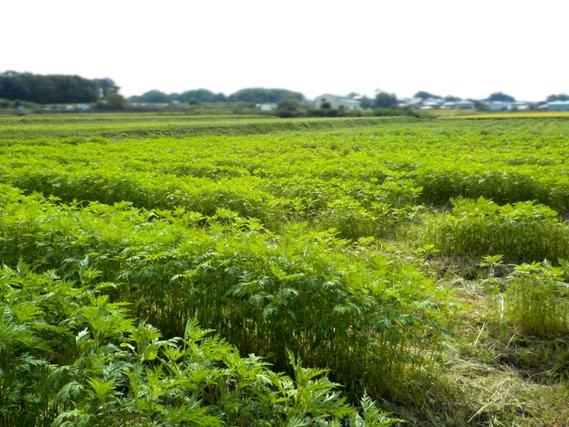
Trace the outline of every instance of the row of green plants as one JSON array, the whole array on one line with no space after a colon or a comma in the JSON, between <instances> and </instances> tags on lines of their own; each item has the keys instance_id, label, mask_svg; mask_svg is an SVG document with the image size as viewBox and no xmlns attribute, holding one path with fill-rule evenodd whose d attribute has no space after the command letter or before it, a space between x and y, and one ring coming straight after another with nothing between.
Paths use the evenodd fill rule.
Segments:
<instances>
[{"instance_id":1,"label":"row of green plants","mask_svg":"<svg viewBox=\"0 0 569 427\"><path fill-rule=\"evenodd\" d=\"M334 192L341 196L350 196L368 207L370 202L361 200L358 194L393 181L419 189L419 202L444 206L454 197L476 198L482 196L501 204L535 200L561 212L569 211L569 177L566 170L567 147L562 136L567 127L562 123L550 122L530 125L520 124L500 127L496 124L430 122L382 124L374 127L339 128L329 132L306 131L301 133L223 137L219 135L184 138L163 137L149 141L135 138L116 144L113 139L96 134L98 123L52 124L56 128L68 126L71 134L77 127L90 125L90 132L82 136L50 137L47 129L42 135L40 123L37 135L25 132L17 138L3 138L0 153L11 160L2 165L3 180L12 180L28 190L43 187L57 195L68 187L68 193L75 189L65 181L79 180L82 175L88 175L101 192L108 191L115 200L120 196L128 200L128 195L112 188L122 181L132 182L133 187L153 185L162 188L171 179L176 186L182 180L193 186L207 185L195 178L212 180L238 191L246 200L248 189L264 191L277 198L292 198L291 203L298 204L297 197L289 191L291 186L306 193L311 191L310 186L316 184L332 195L323 202L334 202ZM48 183L59 178L63 181L61 190ZM139 123L112 123L108 126L128 127ZM36 184L27 181L25 175L35 176ZM248 119L248 123L263 125L264 121ZM529 142L539 134L539 143ZM81 199L80 185L77 198Z\"/></svg>"},{"instance_id":2,"label":"row of green plants","mask_svg":"<svg viewBox=\"0 0 569 427\"><path fill-rule=\"evenodd\" d=\"M523 201L538 201L558 210L567 211L569 207L569 186L566 177L551 176L538 180L532 175L515 171L489 170L484 167L468 169L452 166L447 168L426 169L418 171L414 181L422 186L421 200L427 203L442 205L449 203L455 197L475 198L484 197L501 204Z\"/></svg>"},{"instance_id":3,"label":"row of green plants","mask_svg":"<svg viewBox=\"0 0 569 427\"><path fill-rule=\"evenodd\" d=\"M408 122L417 119L410 117L361 117L284 119L270 118L245 118L237 120L227 117L216 120L211 120L206 118L190 119L175 115L169 120L154 121L150 117L148 121L102 122L79 121L75 123L29 123L21 124L10 122L0 123L0 136L5 138L38 137L44 136L61 137L96 135L111 138L153 138L165 136L174 137L179 137L199 135L241 135L325 129L345 128L378 125L399 121Z\"/></svg>"},{"instance_id":4,"label":"row of green plants","mask_svg":"<svg viewBox=\"0 0 569 427\"><path fill-rule=\"evenodd\" d=\"M212 216L218 209L231 209L244 217L257 219L270 229L277 230L288 222L310 221L319 229L334 229L341 237L352 239L369 236L383 237L392 235L397 228L413 218L417 210L415 204L421 189L415 188L410 181L386 181L381 184L315 180L305 182L282 180L267 185L256 178L234 178L216 181L206 178L189 178L162 174L156 177L149 176L143 172L134 172L129 174L87 173L81 170L67 172L61 168L45 170L38 168L20 168L3 176L6 181L28 192L39 192L47 196L56 196L64 202L81 202L96 201L108 204L127 201L138 207L164 209L182 209Z\"/></svg>"},{"instance_id":5,"label":"row of green plants","mask_svg":"<svg viewBox=\"0 0 569 427\"><path fill-rule=\"evenodd\" d=\"M264 357L280 370L287 369L287 351L292 351L310 366L330 369L331 377L345 386L347 395L353 400L365 390L372 396L415 404L424 398L424 387L433 380L446 329L447 293L405 262L384 257L360 245L357 254L353 254L349 244L327 232L312 231L303 225L291 225L277 234L266 231L258 221L242 218L234 212L223 210L210 217L195 213L138 209L125 204L113 206L95 203L84 207L55 204L38 195L26 196L4 187L0 225L0 260L10 266L24 258L37 272L57 268L65 278L78 280L77 265L85 265L98 272L97 281L118 283L109 293L113 300L130 302L135 317L148 320L169 337L181 335L187 319L196 315L204 327L215 329L244 354L254 353Z\"/></svg>"},{"instance_id":6,"label":"row of green plants","mask_svg":"<svg viewBox=\"0 0 569 427\"><path fill-rule=\"evenodd\" d=\"M130 308L126 303L110 301L105 291L118 286L111 283L90 283L96 272L83 269L80 282L62 280L55 269L36 275L21 261L14 269L0 268L0 425L108 426L169 425L223 426L278 425L300 426L313 425L389 426L398 421L380 410L365 393L357 409L348 404L339 386L328 379L324 369L306 368L289 352L291 376L273 371L267 363L257 356L240 357L238 350L212 331L199 327L196 317L189 319L181 336L165 338L157 328L129 316Z\"/></svg>"},{"instance_id":7,"label":"row of green plants","mask_svg":"<svg viewBox=\"0 0 569 427\"><path fill-rule=\"evenodd\" d=\"M434 215L427 224L426 237L441 253L455 256L477 258L489 255L503 255L505 260L512 262L527 262L548 260L554 262L569 258L569 226L557 216L556 212L546 206L529 202L521 202L513 204L499 205L492 201L483 198L475 199L453 199L453 207L450 212Z\"/></svg>"}]
</instances>

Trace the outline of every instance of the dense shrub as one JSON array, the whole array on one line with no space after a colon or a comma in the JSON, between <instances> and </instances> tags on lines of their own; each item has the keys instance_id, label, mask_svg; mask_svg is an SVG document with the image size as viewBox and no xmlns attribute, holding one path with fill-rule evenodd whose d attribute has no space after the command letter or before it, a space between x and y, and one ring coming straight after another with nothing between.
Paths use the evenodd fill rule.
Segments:
<instances>
[{"instance_id":1,"label":"dense shrub","mask_svg":"<svg viewBox=\"0 0 569 427\"><path fill-rule=\"evenodd\" d=\"M368 397L364 395L361 414L346 404L337 387L324 376L325 370L303 368L290 355L293 377L273 372L257 356L240 357L236 349L218 336L199 327L195 318L187 323L182 338L163 339L157 329L147 324L137 324L127 316L126 304L109 302L100 292L112 284L88 285L87 276L96 277L97 272L83 270L83 284L58 280L55 270L39 275L31 273L21 262L16 270L0 269L0 424L5 425L54 425L58 426L117 425L276 425L338 425L339 421L352 425L390 425L394 420L379 410Z\"/></svg>"},{"instance_id":2,"label":"dense shrub","mask_svg":"<svg viewBox=\"0 0 569 427\"><path fill-rule=\"evenodd\" d=\"M410 208L397 208L385 203L372 202L370 207L366 209L357 201L348 197L329 202L326 208L322 210L314 220L317 226L326 229L331 229L337 232L340 237L356 240L361 237L370 237L368 236L381 237L392 236L401 223L413 217L414 209Z\"/></svg>"},{"instance_id":3,"label":"dense shrub","mask_svg":"<svg viewBox=\"0 0 569 427\"><path fill-rule=\"evenodd\" d=\"M474 257L499 254L511 261L533 261L567 259L569 255L569 228L557 218L556 212L545 206L528 202L523 202L501 206L489 200L481 198L476 200L464 199L454 199L451 212L435 216L429 225L427 232L428 237L441 252L452 255Z\"/></svg>"},{"instance_id":4,"label":"dense shrub","mask_svg":"<svg viewBox=\"0 0 569 427\"><path fill-rule=\"evenodd\" d=\"M522 333L544 337L569 334L569 285L563 282L563 275L561 270L544 263L518 265L506 281L506 290L504 294L505 318Z\"/></svg>"},{"instance_id":5,"label":"dense shrub","mask_svg":"<svg viewBox=\"0 0 569 427\"><path fill-rule=\"evenodd\" d=\"M97 201L110 204L125 201L131 202L134 206L150 208L165 209L183 208L189 211L199 212L205 215L213 215L217 209L224 208L233 210L245 217L257 218L268 226L276 226L282 218L282 213L276 200L268 194L251 188L250 181L239 182L238 178L232 181L230 186L223 182L218 182L205 178L190 178L186 179L165 175L159 179L154 179L143 173L125 174L93 173L89 174L81 172L73 173L62 171L21 170L10 177L10 181L17 187L30 192L39 192L47 196L56 196L65 202L80 201Z\"/></svg>"},{"instance_id":6,"label":"dense shrub","mask_svg":"<svg viewBox=\"0 0 569 427\"><path fill-rule=\"evenodd\" d=\"M445 167L430 168L418 171L413 173L416 184L422 187L421 199L425 202L435 204L446 204L453 198L459 197L470 198L484 197L501 204L526 201L536 200L553 208L563 211L569 209L569 188L566 183L557 179L538 179L527 173L484 170L478 168L472 169L458 168L454 165L450 170Z\"/></svg>"},{"instance_id":7,"label":"dense shrub","mask_svg":"<svg viewBox=\"0 0 569 427\"><path fill-rule=\"evenodd\" d=\"M228 210L208 219L192 213L136 210L125 206L92 205L81 209L53 206L35 195L15 202L6 201L0 225L0 260L13 266L22 256L36 269L60 268L65 277L76 277L76 266L85 263L101 272L100 279L121 284L109 293L117 299L131 302L137 317L149 320L169 336L181 335L186 318L196 315L204 326L214 328L245 354L252 352L266 357L280 369L287 367L286 350L292 351L309 365L329 368L334 379L344 384L352 397L366 390L373 396L389 396L397 400L420 399L423 376L434 372L433 359L437 354L443 331L442 324L444 293L412 267L377 256L354 258L343 253L343 242L325 233L310 232L306 228L292 227L278 235L263 231L257 222L243 219ZM199 222L207 228L195 228Z\"/></svg>"}]
</instances>

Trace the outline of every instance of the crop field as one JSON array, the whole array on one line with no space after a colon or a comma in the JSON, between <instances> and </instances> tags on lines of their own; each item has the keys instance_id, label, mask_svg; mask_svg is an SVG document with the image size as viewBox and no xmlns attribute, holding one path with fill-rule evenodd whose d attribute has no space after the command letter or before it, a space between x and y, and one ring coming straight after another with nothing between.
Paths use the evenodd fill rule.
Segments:
<instances>
[{"instance_id":1,"label":"crop field","mask_svg":"<svg viewBox=\"0 0 569 427\"><path fill-rule=\"evenodd\" d=\"M0 425L322 425L387 426L404 421L412 425L566 425L569 416L569 120L547 116L504 120L421 119L392 117L283 119L243 116L187 116L179 114L86 114L76 115L0 116L0 331Z\"/></svg>"},{"instance_id":2,"label":"crop field","mask_svg":"<svg viewBox=\"0 0 569 427\"><path fill-rule=\"evenodd\" d=\"M443 118L456 119L456 118L463 119L545 119L543 118L569 119L569 111L523 111L501 112L476 112L472 111L468 112L464 111L457 111L458 114L449 113L446 117L443 113Z\"/></svg>"}]
</instances>

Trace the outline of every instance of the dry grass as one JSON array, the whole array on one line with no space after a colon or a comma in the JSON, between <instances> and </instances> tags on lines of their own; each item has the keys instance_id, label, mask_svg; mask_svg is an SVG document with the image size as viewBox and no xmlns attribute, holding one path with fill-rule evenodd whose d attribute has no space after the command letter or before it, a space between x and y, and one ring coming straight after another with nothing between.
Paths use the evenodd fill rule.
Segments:
<instances>
[{"instance_id":1,"label":"dry grass","mask_svg":"<svg viewBox=\"0 0 569 427\"><path fill-rule=\"evenodd\" d=\"M470 309L462 311L463 316L457 320L456 341L446 354L446 367L444 375L453 392L449 402L443 402L447 418L441 421L448 425L552 425L563 426L569 424L569 386L564 365L558 359L566 355L567 342L550 343L524 340L488 321L489 303L482 280L471 281L462 279L453 274L454 279L447 278L447 285L453 287L462 300ZM538 356L541 362L534 365L521 363L524 351Z\"/></svg>"}]
</instances>

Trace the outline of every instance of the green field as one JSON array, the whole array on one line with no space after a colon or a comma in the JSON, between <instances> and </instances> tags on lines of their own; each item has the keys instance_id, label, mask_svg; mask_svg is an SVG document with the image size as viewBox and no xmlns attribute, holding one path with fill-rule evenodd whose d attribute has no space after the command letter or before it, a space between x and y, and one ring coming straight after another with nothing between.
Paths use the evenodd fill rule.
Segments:
<instances>
[{"instance_id":1,"label":"green field","mask_svg":"<svg viewBox=\"0 0 569 427\"><path fill-rule=\"evenodd\" d=\"M468 112L464 111L463 112L457 111L458 114L447 114L447 117L444 114L440 116L446 118L452 119L454 118L463 119L569 119L569 111L535 111L491 112L478 112L472 111Z\"/></svg>"},{"instance_id":2,"label":"green field","mask_svg":"<svg viewBox=\"0 0 569 427\"><path fill-rule=\"evenodd\" d=\"M569 422L569 184L569 121L545 116L505 120L382 118L275 119L258 117L127 114L0 116L0 313L0 425L305 425L390 425L402 419L413 425L560 425Z\"/></svg>"}]
</instances>

